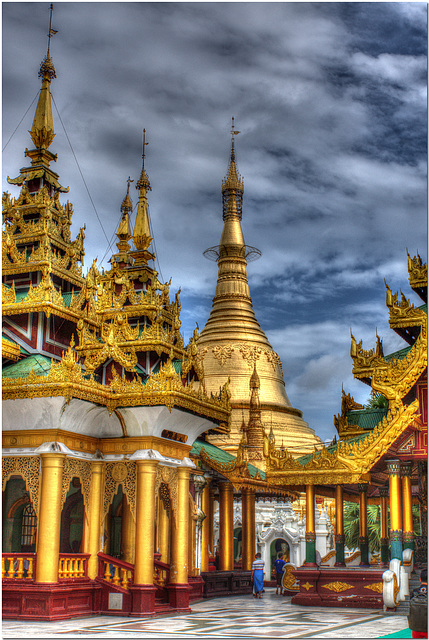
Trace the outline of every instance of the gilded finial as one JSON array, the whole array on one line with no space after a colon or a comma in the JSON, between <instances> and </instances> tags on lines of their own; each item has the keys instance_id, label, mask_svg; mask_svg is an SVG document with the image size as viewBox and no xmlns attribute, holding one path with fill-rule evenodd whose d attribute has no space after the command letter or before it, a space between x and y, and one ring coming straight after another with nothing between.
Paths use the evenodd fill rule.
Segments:
<instances>
[{"instance_id":1,"label":"gilded finial","mask_svg":"<svg viewBox=\"0 0 429 640\"><path fill-rule=\"evenodd\" d=\"M50 45L51 37L57 33L57 30L53 29L52 26L53 4L50 4L50 18L49 25L48 42L47 53L41 65L38 76L43 78L43 80L48 80L49 82L54 78L56 78L56 74L55 69L50 56Z\"/></svg>"},{"instance_id":2,"label":"gilded finial","mask_svg":"<svg viewBox=\"0 0 429 640\"><path fill-rule=\"evenodd\" d=\"M147 130L143 129L142 152L142 169L140 177L136 185L137 190L145 189L147 190L151 190L150 182L145 171L144 160L145 162L145 147L149 144L146 140L146 131Z\"/></svg>"},{"instance_id":3,"label":"gilded finial","mask_svg":"<svg viewBox=\"0 0 429 640\"><path fill-rule=\"evenodd\" d=\"M133 180L129 177L128 176L127 183L127 192L121 206L121 212L125 214L131 212L133 207L131 199L129 195L129 192L130 184L135 181Z\"/></svg>"},{"instance_id":4,"label":"gilded finial","mask_svg":"<svg viewBox=\"0 0 429 640\"><path fill-rule=\"evenodd\" d=\"M223 219L225 220L226 215L228 212L241 220L242 214L242 202L244 185L243 181L238 173L235 161L235 152L234 139L240 132L235 129L234 117L232 118L231 137L231 152L228 176L226 178L222 184L223 212Z\"/></svg>"}]
</instances>

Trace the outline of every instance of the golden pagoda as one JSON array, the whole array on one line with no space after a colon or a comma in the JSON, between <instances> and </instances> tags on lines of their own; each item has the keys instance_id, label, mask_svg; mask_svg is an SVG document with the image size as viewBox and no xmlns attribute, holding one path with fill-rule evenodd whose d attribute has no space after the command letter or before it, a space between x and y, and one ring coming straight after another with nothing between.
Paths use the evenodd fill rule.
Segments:
<instances>
[{"instance_id":1,"label":"golden pagoda","mask_svg":"<svg viewBox=\"0 0 429 640\"><path fill-rule=\"evenodd\" d=\"M236 167L234 139L239 132L235 130L233 118L231 131L232 139L229 172L222 185L223 213L224 225L219 245L205 251L205 256L218 262L218 278L210 316L198 339L198 359L204 372L204 381L207 392L216 392L230 378L231 406L231 430L229 434L210 434L206 439L227 451L235 453L242 438L242 422L247 423L250 417L250 396L249 383L256 363L259 380L259 396L262 426L272 430L276 438L297 455L314 449L314 445L321 442L314 432L302 418L302 412L292 406L286 393L281 360L273 349L255 316L247 278L247 262L260 256L259 250L245 244L241 226L244 183Z\"/></svg>"}]
</instances>

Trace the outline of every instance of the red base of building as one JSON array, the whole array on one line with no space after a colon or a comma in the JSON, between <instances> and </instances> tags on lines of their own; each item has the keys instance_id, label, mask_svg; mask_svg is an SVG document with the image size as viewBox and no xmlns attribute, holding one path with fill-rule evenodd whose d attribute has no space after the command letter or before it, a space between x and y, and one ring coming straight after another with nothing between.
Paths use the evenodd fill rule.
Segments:
<instances>
[{"instance_id":1,"label":"red base of building","mask_svg":"<svg viewBox=\"0 0 429 640\"><path fill-rule=\"evenodd\" d=\"M61 584L31 583L26 582L18 583L16 579L10 582L3 581L2 592L3 619L49 621L67 619L79 616L91 615L99 612L100 596L101 587L88 579L78 582Z\"/></svg>"},{"instance_id":2,"label":"red base of building","mask_svg":"<svg viewBox=\"0 0 429 640\"><path fill-rule=\"evenodd\" d=\"M359 567L351 568L331 568L311 569L304 566L293 571L294 576L299 580L300 588L299 593L293 596L291 602L295 604L315 606L383 609L382 589L383 585L382 577L384 569L373 569L369 568L363 569Z\"/></svg>"},{"instance_id":3,"label":"red base of building","mask_svg":"<svg viewBox=\"0 0 429 640\"><path fill-rule=\"evenodd\" d=\"M204 581L200 574L199 576L192 577L190 575L188 579L189 581L189 602L195 602L203 599Z\"/></svg>"},{"instance_id":4,"label":"red base of building","mask_svg":"<svg viewBox=\"0 0 429 640\"><path fill-rule=\"evenodd\" d=\"M131 609L128 615L133 616L153 616L156 614L155 607L155 594L157 590L156 586L152 585L135 585L135 584L129 587L129 591L131 596Z\"/></svg>"},{"instance_id":5,"label":"red base of building","mask_svg":"<svg viewBox=\"0 0 429 640\"><path fill-rule=\"evenodd\" d=\"M184 613L191 612L189 605L189 600L190 588L188 584L170 584L167 586L169 597L169 601L170 607L174 608L176 612Z\"/></svg>"}]
</instances>

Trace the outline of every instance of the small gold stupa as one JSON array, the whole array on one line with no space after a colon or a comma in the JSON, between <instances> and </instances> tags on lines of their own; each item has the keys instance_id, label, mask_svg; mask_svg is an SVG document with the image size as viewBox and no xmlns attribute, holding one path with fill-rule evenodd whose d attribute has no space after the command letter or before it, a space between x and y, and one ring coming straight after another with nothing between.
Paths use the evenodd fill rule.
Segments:
<instances>
[{"instance_id":1,"label":"small gold stupa","mask_svg":"<svg viewBox=\"0 0 429 640\"><path fill-rule=\"evenodd\" d=\"M286 393L281 360L273 349L255 317L247 277L247 261L260 255L258 250L245 244L241 226L243 191L243 181L237 170L235 158L234 138L236 134L233 118L231 152L228 175L222 185L223 211L224 225L219 245L206 250L205 255L218 262L218 279L210 316L197 341L199 359L202 364L206 392L216 392L230 378L231 406L231 430L229 434L211 434L206 437L208 441L232 453L236 452L242 437L242 425L249 423L250 391L249 383L256 364L260 382L259 395L262 427L274 435L278 446L282 444L297 455L314 450L314 445L321 442L314 432L302 418L302 412L292 406Z\"/></svg>"}]
</instances>

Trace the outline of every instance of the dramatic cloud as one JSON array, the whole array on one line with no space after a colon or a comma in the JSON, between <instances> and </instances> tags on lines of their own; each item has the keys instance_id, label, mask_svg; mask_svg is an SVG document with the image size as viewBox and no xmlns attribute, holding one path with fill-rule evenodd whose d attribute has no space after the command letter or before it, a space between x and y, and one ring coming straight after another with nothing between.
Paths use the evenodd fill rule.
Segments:
<instances>
[{"instance_id":1,"label":"dramatic cloud","mask_svg":"<svg viewBox=\"0 0 429 640\"><path fill-rule=\"evenodd\" d=\"M284 363L286 389L291 401L324 439L334 435L332 415L340 410L341 385L362 401L369 397L369 388L352 380L350 352L350 327L367 348L374 346L376 326L388 350L401 348L401 341L388 329L384 277L394 291L401 289L409 296L405 249L426 259L426 7L425 3L59 3L54 4L54 27L59 31L52 41L51 52L58 76L52 83L56 137L52 146L61 183L70 186L69 200L74 204L74 234L86 222L86 266L97 256L104 266L115 248L116 231L128 176L137 179L141 166L141 131L145 126L149 141L146 166L151 182L150 207L160 277L182 291L182 324L187 340L197 321L201 329L209 315L217 274L216 265L205 261L201 252L219 241L222 226L220 186L227 169L231 115L241 133L236 140L238 165L245 182L243 229L246 242L262 250L262 259L249 265L248 272L256 316ZM26 131L31 127L38 85L37 72L45 52L49 3L3 3L3 146L8 141L26 111L30 108L5 150L3 161L3 186L13 192L5 176L15 177L26 162L23 152L31 143ZM62 123L73 148L72 154Z\"/></svg>"}]
</instances>

